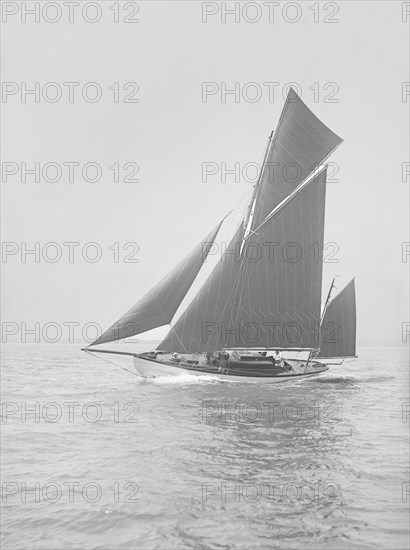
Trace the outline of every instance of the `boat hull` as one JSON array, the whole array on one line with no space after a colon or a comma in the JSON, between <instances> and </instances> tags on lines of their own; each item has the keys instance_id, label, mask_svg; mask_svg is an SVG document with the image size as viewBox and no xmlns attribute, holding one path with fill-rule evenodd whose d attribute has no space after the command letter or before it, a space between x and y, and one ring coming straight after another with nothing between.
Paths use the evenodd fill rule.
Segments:
<instances>
[{"instance_id":1,"label":"boat hull","mask_svg":"<svg viewBox=\"0 0 410 550\"><path fill-rule=\"evenodd\" d=\"M270 376L255 376L241 375L223 374L215 372L210 373L203 370L186 367L182 365L173 365L145 358L138 356L134 356L134 365L135 369L140 376L144 378L154 378L168 376L177 376L186 373L196 377L200 377L209 376L210 379L230 382L253 383L281 383L289 381L295 381L309 377L317 376L327 371L329 367L323 364L318 364L300 369L293 368L293 373Z\"/></svg>"}]
</instances>

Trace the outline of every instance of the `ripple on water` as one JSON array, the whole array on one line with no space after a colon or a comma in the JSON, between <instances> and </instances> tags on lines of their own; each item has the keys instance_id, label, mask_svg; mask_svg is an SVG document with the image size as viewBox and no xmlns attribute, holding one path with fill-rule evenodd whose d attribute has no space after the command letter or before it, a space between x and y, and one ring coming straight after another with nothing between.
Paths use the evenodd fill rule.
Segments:
<instances>
[{"instance_id":1,"label":"ripple on water","mask_svg":"<svg viewBox=\"0 0 410 550\"><path fill-rule=\"evenodd\" d=\"M408 366L402 349L364 350L364 360L348 361L320 377L282 385L222 383L208 376L192 377L189 373L145 382L122 371L108 368L96 358L82 354L73 346L19 346L6 346L3 373L3 400L20 404L57 402L63 406L63 416L58 422L36 421L30 416L22 423L20 412L3 419L3 479L20 485L58 483L64 491L57 502L35 501L29 493L23 503L20 492L3 502L3 549L146 549L155 548L230 549L373 549L406 548L408 544L408 505L402 497L402 488L408 474L408 425L403 420L402 403L408 401ZM81 415L81 408L92 401L99 404L103 414L98 422L89 421ZM102 495L95 503L84 500L83 489L88 482L100 485ZM79 402L79 414L70 423L64 402ZM136 422L125 421L131 404L137 404ZM72 501L67 487L76 482ZM395 367L386 375L385 364ZM127 367L125 358L118 363Z\"/></svg>"}]
</instances>

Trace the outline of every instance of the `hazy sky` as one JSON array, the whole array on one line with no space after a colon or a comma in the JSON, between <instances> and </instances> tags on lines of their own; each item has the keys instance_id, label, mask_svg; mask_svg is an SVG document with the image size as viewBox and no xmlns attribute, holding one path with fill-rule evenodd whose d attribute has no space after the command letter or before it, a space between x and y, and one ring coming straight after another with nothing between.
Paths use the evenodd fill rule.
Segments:
<instances>
[{"instance_id":1,"label":"hazy sky","mask_svg":"<svg viewBox=\"0 0 410 550\"><path fill-rule=\"evenodd\" d=\"M402 323L408 321L408 265L402 260L402 243L408 240L408 182L402 180L403 163L408 162L408 116L410 97L403 97L403 82L408 81L408 23L403 23L403 2L334 2L327 3L299 2L297 7L274 6L274 22L267 6L259 4L260 21L255 3L239 13L239 22L221 12L235 3L163 2L100 2L101 20L89 24L78 10L71 24L67 7L56 24L45 21L57 17L53 6L40 13L38 24L30 14L23 23L22 3L8 2L10 14L3 26L3 81L12 82L3 101L3 170L19 172L3 177L2 236L12 254L3 257L3 322L34 323L95 322L104 328L211 230L230 209L242 206L253 184L217 174L203 181L203 162L226 163L227 167L260 161L268 134L276 126L284 101L282 92L290 81L298 84L305 102L325 124L345 140L330 159L339 165L338 182L328 183L325 241L338 243L337 262L324 264L324 294L334 274L340 275L339 288L356 275L358 339L401 341ZM59 182L35 181L31 174L22 182L22 162L32 169L37 161L41 169L49 162L59 163L63 171ZM103 257L96 263L87 262L80 251L89 242L98 242ZM85 164L94 162L101 166L101 181L88 183L80 173ZM96 82L102 91L101 101L89 102L81 94L88 82ZM138 182L114 182L115 163L119 163L121 180L133 170L132 162L139 165ZM33 249L35 241L40 243L40 262L31 255L22 262L22 243ZM122 249L126 243L137 243L139 263L124 263L124 257L137 248ZM236 103L233 95L221 96L222 82L230 89L238 82L241 95ZM56 264L45 260L42 251L51 258L56 250L45 245L55 241L63 253ZM39 81L40 98L21 95L24 81L30 90ZM231 232L240 215L240 208L226 222L225 233ZM75 181L69 183L67 162L77 162ZM202 98L203 82L213 83L215 94ZM64 82L76 82L72 104ZM71 263L66 242L78 242ZM60 88L63 97L54 103L43 98L53 98ZM203 22L203 10L219 11ZM99 16L92 6L85 14L90 19ZM115 243L119 243L119 262L114 262ZM265 82L275 83L273 99ZM52 165L45 176L51 180L56 172ZM139 23L121 22L127 14ZM92 100L96 87L85 90ZM339 22L323 23L325 16ZM86 177L95 177L91 165ZM253 102L255 90L262 96Z\"/></svg>"}]
</instances>

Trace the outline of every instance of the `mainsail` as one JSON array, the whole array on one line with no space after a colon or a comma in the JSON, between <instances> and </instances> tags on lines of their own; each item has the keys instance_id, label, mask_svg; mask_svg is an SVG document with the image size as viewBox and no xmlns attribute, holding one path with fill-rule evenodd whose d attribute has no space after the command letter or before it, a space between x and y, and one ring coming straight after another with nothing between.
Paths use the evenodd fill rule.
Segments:
<instances>
[{"instance_id":1,"label":"mainsail","mask_svg":"<svg viewBox=\"0 0 410 550\"><path fill-rule=\"evenodd\" d=\"M257 229L272 210L307 178L332 153L342 140L319 120L305 104L291 87L290 89L285 104L262 170L259 184L256 193L252 229Z\"/></svg>"},{"instance_id":2,"label":"mainsail","mask_svg":"<svg viewBox=\"0 0 410 550\"><path fill-rule=\"evenodd\" d=\"M356 311L355 288L354 278L352 279L336 297L330 301L326 309L322 320L320 329L321 337L320 351L317 357L328 358L356 357Z\"/></svg>"},{"instance_id":3,"label":"mainsail","mask_svg":"<svg viewBox=\"0 0 410 550\"><path fill-rule=\"evenodd\" d=\"M213 244L222 222L222 220L198 245L146 294L125 314L113 325L90 345L95 345L124 339L170 323L174 315L195 279Z\"/></svg>"},{"instance_id":4,"label":"mainsail","mask_svg":"<svg viewBox=\"0 0 410 550\"><path fill-rule=\"evenodd\" d=\"M221 259L216 269L185 312L158 348L180 352L195 351L213 351L224 348L239 347L296 347L319 348L318 334L320 315L326 179L326 168L320 172L316 174L263 224L257 234L252 234L245 242L240 255L238 252L243 226L239 228L225 255Z\"/></svg>"}]
</instances>

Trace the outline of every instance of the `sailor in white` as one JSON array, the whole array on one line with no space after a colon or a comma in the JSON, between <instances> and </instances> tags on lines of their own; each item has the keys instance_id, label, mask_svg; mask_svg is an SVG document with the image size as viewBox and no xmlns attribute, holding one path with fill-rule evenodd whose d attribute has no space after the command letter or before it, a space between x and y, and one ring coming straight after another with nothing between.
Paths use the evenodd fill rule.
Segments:
<instances>
[{"instance_id":1,"label":"sailor in white","mask_svg":"<svg viewBox=\"0 0 410 550\"><path fill-rule=\"evenodd\" d=\"M282 357L282 355L279 350L276 350L274 355L273 358L273 359L275 366L283 366Z\"/></svg>"}]
</instances>

